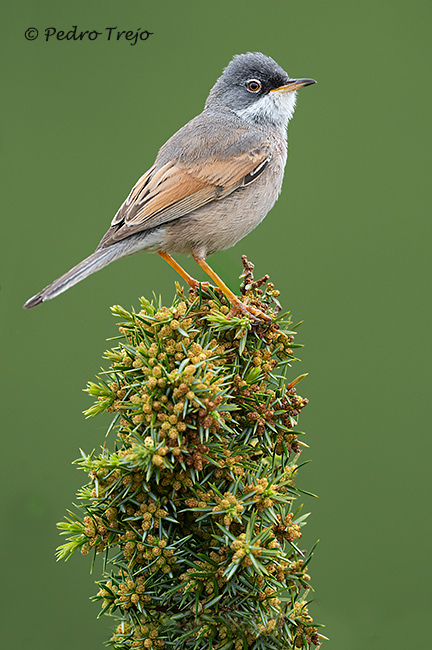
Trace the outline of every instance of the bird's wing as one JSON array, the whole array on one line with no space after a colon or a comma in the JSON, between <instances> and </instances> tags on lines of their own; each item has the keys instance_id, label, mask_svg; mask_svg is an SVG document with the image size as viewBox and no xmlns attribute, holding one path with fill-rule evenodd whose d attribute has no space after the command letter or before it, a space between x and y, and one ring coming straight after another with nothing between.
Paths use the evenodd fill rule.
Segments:
<instances>
[{"instance_id":1,"label":"bird's wing","mask_svg":"<svg viewBox=\"0 0 432 650\"><path fill-rule=\"evenodd\" d=\"M265 168L271 157L270 145L267 140L261 138L259 145L251 148L247 139L242 146L234 148L231 142L227 157L222 155L220 151L213 150L209 157L195 156L189 161L185 156L158 162L159 156L155 164L140 178L115 216L110 228L101 241L98 248L104 248L135 233L159 226L184 215L214 200L220 199L242 186L255 180Z\"/></svg>"}]
</instances>

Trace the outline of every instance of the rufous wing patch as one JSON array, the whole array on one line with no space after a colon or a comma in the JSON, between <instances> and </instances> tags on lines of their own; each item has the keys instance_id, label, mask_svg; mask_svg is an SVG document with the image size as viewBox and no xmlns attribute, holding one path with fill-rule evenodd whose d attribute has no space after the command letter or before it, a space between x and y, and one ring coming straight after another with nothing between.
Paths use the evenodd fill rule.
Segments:
<instances>
[{"instance_id":1,"label":"rufous wing patch","mask_svg":"<svg viewBox=\"0 0 432 650\"><path fill-rule=\"evenodd\" d=\"M265 146L251 151L243 152L227 160L215 159L192 167L176 161L170 161L159 168L155 165L146 172L137 182L113 219L111 227L102 239L98 248L106 247L131 235L163 224L183 216L214 200L219 200L243 185L252 182L263 171L271 156L269 146Z\"/></svg>"}]
</instances>

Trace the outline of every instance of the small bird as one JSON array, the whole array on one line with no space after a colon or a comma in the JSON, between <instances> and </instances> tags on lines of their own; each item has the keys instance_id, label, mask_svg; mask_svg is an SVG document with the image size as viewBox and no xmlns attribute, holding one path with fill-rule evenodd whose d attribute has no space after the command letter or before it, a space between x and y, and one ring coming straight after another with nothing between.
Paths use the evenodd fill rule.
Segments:
<instances>
[{"instance_id":1,"label":"small bird","mask_svg":"<svg viewBox=\"0 0 432 650\"><path fill-rule=\"evenodd\" d=\"M294 113L297 89L317 82L309 78L293 79L271 58L261 53L248 53L234 56L210 91L203 111L174 134L161 148L152 167L140 178L114 217L108 230L92 254L26 302L24 308L31 308L60 294L83 279L118 259L141 251L156 252L176 270L190 287L197 289L199 285L171 256L171 254L190 254L228 299L234 313L250 314L252 318L263 317L263 313L242 301L227 287L206 262L207 256L232 246L254 229L272 208L281 190L287 155L287 126Z\"/></svg>"}]
</instances>

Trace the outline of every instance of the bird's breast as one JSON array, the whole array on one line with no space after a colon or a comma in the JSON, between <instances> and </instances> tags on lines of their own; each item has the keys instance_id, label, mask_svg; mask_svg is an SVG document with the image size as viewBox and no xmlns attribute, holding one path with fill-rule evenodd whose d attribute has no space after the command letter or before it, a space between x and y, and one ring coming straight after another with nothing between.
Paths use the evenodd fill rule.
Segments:
<instances>
[{"instance_id":1,"label":"bird's breast","mask_svg":"<svg viewBox=\"0 0 432 650\"><path fill-rule=\"evenodd\" d=\"M231 247L248 234L261 222L273 206L281 190L287 154L286 143L283 137L275 137L272 143L272 154L269 164L259 177L245 186L237 189L220 200L216 200L166 225L164 236L164 248L168 253L177 254L193 254L204 257L221 250Z\"/></svg>"}]
</instances>

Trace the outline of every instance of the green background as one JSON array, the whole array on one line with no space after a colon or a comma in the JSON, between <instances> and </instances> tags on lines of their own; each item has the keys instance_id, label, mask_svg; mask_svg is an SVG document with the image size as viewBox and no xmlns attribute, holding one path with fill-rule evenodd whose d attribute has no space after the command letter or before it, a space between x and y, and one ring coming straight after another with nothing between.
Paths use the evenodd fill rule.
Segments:
<instances>
[{"instance_id":1,"label":"green background","mask_svg":"<svg viewBox=\"0 0 432 650\"><path fill-rule=\"evenodd\" d=\"M234 53L259 50L275 58L292 76L316 78L319 84L299 92L297 112L289 128L290 152L282 197L262 225L234 248L211 257L214 268L236 290L243 252L255 263L257 275L269 273L296 321L305 319L298 338L306 345L293 375L309 372L299 391L311 399L301 418L313 462L302 470L301 485L320 495L306 504L313 513L304 535L306 545L321 539L310 570L316 591L312 614L325 624L329 650L427 648L430 643L430 482L429 392L430 300L427 270L430 253L429 151L431 91L429 50L431 11L430 1L255 1L115 1L63 3L41 0L9 3L2 20L1 231L2 487L2 645L6 648L99 649L109 632L109 621L95 621L98 607L88 601L99 573L88 576L90 557L55 564L54 551L60 540L54 524L64 516L85 476L70 465L81 447L88 451L103 443L107 419L85 420L81 412L92 403L81 389L99 371L106 338L115 334L115 322L109 311L110 304L137 305L138 295L160 294L170 302L176 275L158 256L140 255L115 263L58 298L27 313L20 308L24 301L94 249L116 210L138 177L150 166L161 143L201 109L211 86ZM45 27L69 30L75 23L79 29L147 29L155 34L142 43L44 41ZM23 38L27 27L37 27L41 33L33 43ZM183 260L188 271L204 279L192 260Z\"/></svg>"}]
</instances>

